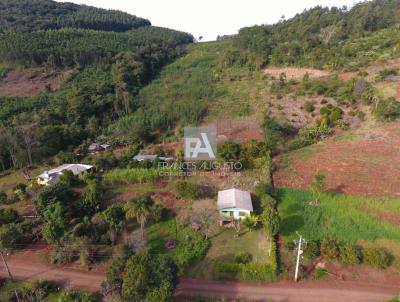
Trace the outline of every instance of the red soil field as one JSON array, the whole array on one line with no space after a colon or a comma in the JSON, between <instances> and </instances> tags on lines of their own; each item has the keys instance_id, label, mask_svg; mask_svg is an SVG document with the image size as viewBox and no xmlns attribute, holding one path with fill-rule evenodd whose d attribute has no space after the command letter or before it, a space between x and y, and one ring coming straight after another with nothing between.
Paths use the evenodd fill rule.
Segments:
<instances>
[{"instance_id":1,"label":"red soil field","mask_svg":"<svg viewBox=\"0 0 400 302\"><path fill-rule=\"evenodd\" d=\"M36 94L47 89L52 91L58 90L60 85L59 74L58 72L50 71L46 71L42 69L38 68L36 69L18 70L14 70L9 72L6 77L0 80L0 96L31 96Z\"/></svg>"},{"instance_id":2,"label":"red soil field","mask_svg":"<svg viewBox=\"0 0 400 302\"><path fill-rule=\"evenodd\" d=\"M343 137L333 137L317 145L293 152L288 157L279 157L276 162L278 169L274 176L275 184L279 187L291 187L308 189L312 178L318 171L326 175L327 186L330 191L339 192L360 196L369 196L400 197L400 123L396 123L373 125L369 128L343 134Z\"/></svg>"}]
</instances>

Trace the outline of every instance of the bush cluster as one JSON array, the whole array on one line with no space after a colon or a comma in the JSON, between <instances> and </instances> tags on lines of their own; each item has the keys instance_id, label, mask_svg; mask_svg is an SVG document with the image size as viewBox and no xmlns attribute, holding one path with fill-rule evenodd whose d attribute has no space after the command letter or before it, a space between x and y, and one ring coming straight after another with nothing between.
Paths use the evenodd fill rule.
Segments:
<instances>
[{"instance_id":1,"label":"bush cluster","mask_svg":"<svg viewBox=\"0 0 400 302\"><path fill-rule=\"evenodd\" d=\"M304 249L304 256L311 260L321 256L330 261L334 261L336 260L344 264L353 265L364 263L370 266L380 269L386 269L390 264L391 260L391 256L385 249L379 248L362 248L356 245L349 243L341 243L331 238L327 238L321 241L309 241ZM293 249L294 247L291 242L288 246L289 249Z\"/></svg>"},{"instance_id":2,"label":"bush cluster","mask_svg":"<svg viewBox=\"0 0 400 302\"><path fill-rule=\"evenodd\" d=\"M200 199L204 197L205 197L204 191L200 185L183 180L181 180L176 182L175 186L178 196L182 198L186 198L196 200Z\"/></svg>"},{"instance_id":3,"label":"bush cluster","mask_svg":"<svg viewBox=\"0 0 400 302\"><path fill-rule=\"evenodd\" d=\"M216 271L220 278L224 278L236 280L253 281L271 281L276 280L276 274L274 269L271 265L267 264L253 263L244 264L232 263L218 263L215 268Z\"/></svg>"}]
</instances>

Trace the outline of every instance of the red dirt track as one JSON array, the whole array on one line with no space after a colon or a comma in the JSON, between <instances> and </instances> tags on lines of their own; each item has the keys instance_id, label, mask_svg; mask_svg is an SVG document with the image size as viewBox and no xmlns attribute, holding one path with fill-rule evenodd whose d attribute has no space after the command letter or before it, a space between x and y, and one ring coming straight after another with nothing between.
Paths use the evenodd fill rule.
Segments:
<instances>
[{"instance_id":1,"label":"red dirt track","mask_svg":"<svg viewBox=\"0 0 400 302\"><path fill-rule=\"evenodd\" d=\"M295 283L286 281L271 283L265 283L225 282L214 282L199 280L193 280L187 279L181 281L176 292L179 301L191 301L186 298L191 297L196 294L209 297L224 297L230 299L236 299L245 298L254 301L267 301L271 300L275 302L341 302L345 301L352 302L380 302L387 301L398 293L400 286L396 287L348 282L335 282L315 281Z\"/></svg>"}]
</instances>

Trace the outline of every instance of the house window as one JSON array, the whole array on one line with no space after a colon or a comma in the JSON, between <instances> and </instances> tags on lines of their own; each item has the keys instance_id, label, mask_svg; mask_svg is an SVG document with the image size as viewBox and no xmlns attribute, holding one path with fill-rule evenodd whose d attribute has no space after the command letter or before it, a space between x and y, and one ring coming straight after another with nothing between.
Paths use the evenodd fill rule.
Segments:
<instances>
[{"instance_id":1,"label":"house window","mask_svg":"<svg viewBox=\"0 0 400 302\"><path fill-rule=\"evenodd\" d=\"M242 211L240 211L239 214L240 217L244 217L247 216L247 213Z\"/></svg>"}]
</instances>

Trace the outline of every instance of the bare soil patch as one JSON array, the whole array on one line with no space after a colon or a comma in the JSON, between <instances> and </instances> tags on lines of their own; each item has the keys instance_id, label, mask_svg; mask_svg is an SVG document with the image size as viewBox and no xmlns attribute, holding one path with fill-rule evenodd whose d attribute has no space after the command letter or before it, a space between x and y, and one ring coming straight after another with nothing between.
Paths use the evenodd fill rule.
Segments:
<instances>
[{"instance_id":1,"label":"bare soil patch","mask_svg":"<svg viewBox=\"0 0 400 302\"><path fill-rule=\"evenodd\" d=\"M18 70L14 70L9 72L6 77L0 80L0 96L31 96L45 90L54 91L58 90L60 87L60 72L56 71L50 71L40 68L32 68L34 69Z\"/></svg>"},{"instance_id":2,"label":"bare soil patch","mask_svg":"<svg viewBox=\"0 0 400 302\"><path fill-rule=\"evenodd\" d=\"M345 193L359 196L400 197L400 154L399 150L400 144L400 133L399 129L400 123L396 123L371 125L367 128L360 129L352 132L345 132L342 137L333 137L321 143L293 152L287 156L281 156L276 161L278 169L274 176L276 185L282 187L292 187L309 189L309 185L314 175L319 171L326 175L327 184L330 191Z\"/></svg>"},{"instance_id":3,"label":"bare soil patch","mask_svg":"<svg viewBox=\"0 0 400 302\"><path fill-rule=\"evenodd\" d=\"M309 97L300 97L292 94L286 96L283 98L274 102L273 106L269 109L273 117L277 118L278 120L287 121L291 125L298 129L302 128L309 125L315 124L317 120L321 117L320 109L329 105L340 107L343 111L343 119L347 121L350 126L358 126L360 123L359 119L348 114L353 109L350 107L346 107L341 105L335 100L331 98L326 98L319 96L311 98ZM311 102L314 108L313 112L307 112L306 108L307 102ZM320 102L324 99L325 103L323 104Z\"/></svg>"},{"instance_id":4,"label":"bare soil patch","mask_svg":"<svg viewBox=\"0 0 400 302\"><path fill-rule=\"evenodd\" d=\"M239 143L243 143L255 140L259 141L263 139L263 136L259 121L255 118L251 117L242 117L244 118L221 119L216 123L217 131L217 140L219 143L230 140Z\"/></svg>"},{"instance_id":5,"label":"bare soil patch","mask_svg":"<svg viewBox=\"0 0 400 302\"><path fill-rule=\"evenodd\" d=\"M307 68L295 68L281 67L283 68L275 67L270 67L265 70L265 74L272 76L276 78L279 78L282 73L285 73L288 80L292 79L296 80L300 80L308 73L309 77L312 78L316 78L327 77L331 75L331 73L327 71L315 69Z\"/></svg>"}]
</instances>

